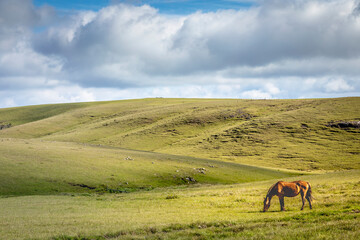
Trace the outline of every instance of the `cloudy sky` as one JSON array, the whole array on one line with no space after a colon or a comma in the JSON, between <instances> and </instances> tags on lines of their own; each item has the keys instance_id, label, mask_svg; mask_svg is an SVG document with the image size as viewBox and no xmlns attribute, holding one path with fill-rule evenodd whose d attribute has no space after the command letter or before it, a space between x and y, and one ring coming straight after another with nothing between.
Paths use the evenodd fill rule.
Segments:
<instances>
[{"instance_id":1,"label":"cloudy sky","mask_svg":"<svg viewBox=\"0 0 360 240\"><path fill-rule=\"evenodd\" d=\"M180 0L152 0L148 1L134 0L74 0L70 1L56 0L0 0L0 108L36 104L157 97L244 98L300 98L360 96L360 0L222 0L218 1Z\"/></svg>"}]
</instances>

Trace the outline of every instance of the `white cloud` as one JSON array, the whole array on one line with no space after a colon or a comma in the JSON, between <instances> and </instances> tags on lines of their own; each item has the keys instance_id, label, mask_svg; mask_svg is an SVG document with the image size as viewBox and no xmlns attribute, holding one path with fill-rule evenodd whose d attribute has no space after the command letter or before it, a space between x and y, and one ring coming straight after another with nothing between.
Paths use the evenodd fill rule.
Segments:
<instances>
[{"instance_id":1,"label":"white cloud","mask_svg":"<svg viewBox=\"0 0 360 240\"><path fill-rule=\"evenodd\" d=\"M272 95L270 93L259 90L251 90L249 91L244 92L241 94L241 98L260 99L271 99L272 97Z\"/></svg>"},{"instance_id":2,"label":"white cloud","mask_svg":"<svg viewBox=\"0 0 360 240\"><path fill-rule=\"evenodd\" d=\"M5 98L3 101L3 103L1 103L0 107L6 108L11 107L15 107L16 105L16 104L13 98Z\"/></svg>"},{"instance_id":3,"label":"white cloud","mask_svg":"<svg viewBox=\"0 0 360 240\"><path fill-rule=\"evenodd\" d=\"M354 90L354 87L349 85L344 79L332 79L334 80L330 80L325 86L325 90L328 92L348 92Z\"/></svg>"},{"instance_id":4,"label":"white cloud","mask_svg":"<svg viewBox=\"0 0 360 240\"><path fill-rule=\"evenodd\" d=\"M35 8L29 0L0 0L0 9L0 95L3 99L13 99L13 103L19 105L28 103L15 90L29 96L37 92L43 92L42 96L31 98L32 103L48 102L102 100L111 96L115 98L153 97L159 95L166 97L232 97L255 98L295 98L303 96L337 96L344 93L359 95L360 91L360 27L359 4L354 0L334 0L324 1L296 0L292 1L280 0L259 1L256 6L240 10L224 10L206 13L200 12L182 16L161 14L155 9L147 5L135 6L121 4L108 6L96 12L90 11L80 11L72 15L56 16L52 7ZM44 31L34 31L39 26L44 27Z\"/></svg>"},{"instance_id":5,"label":"white cloud","mask_svg":"<svg viewBox=\"0 0 360 240\"><path fill-rule=\"evenodd\" d=\"M360 47L360 20L352 15L355 4L352 0L345 1L297 1L281 5L274 1L268 1L259 7L238 11L231 10L205 13L198 12L187 16L172 17L161 15L154 9L146 5L138 7L123 5L115 5L107 7L96 13L81 13L64 27L55 28L48 32L38 44L37 49L45 54L55 54L67 59L66 70L73 72L75 65L77 75L85 74L84 78L79 77L78 82L85 86L96 86L96 80L101 79L103 84L113 85L117 78L120 84L135 85L142 84L142 80L137 81L130 76L141 74L147 76L163 76L186 75L197 73L236 69L240 69L239 74L264 77L281 75L324 74L331 66L336 71L341 70L335 63L342 60L342 67L348 63L359 65ZM89 66L98 70L91 73L95 81L88 80ZM345 74L357 71L347 67ZM335 62L329 66L328 62Z\"/></svg>"},{"instance_id":6,"label":"white cloud","mask_svg":"<svg viewBox=\"0 0 360 240\"><path fill-rule=\"evenodd\" d=\"M96 89L85 89L78 86L59 86L55 87L41 89L26 89L18 90L0 91L0 108L7 107L17 106L26 104L27 105L34 105L48 103L57 103L80 102L85 102L99 100L102 98L106 97L106 95L98 99L95 96L97 92Z\"/></svg>"},{"instance_id":7,"label":"white cloud","mask_svg":"<svg viewBox=\"0 0 360 240\"><path fill-rule=\"evenodd\" d=\"M281 92L279 88L277 88L274 84L270 83L266 83L265 86L265 88L270 94L275 95L279 94Z\"/></svg>"}]
</instances>

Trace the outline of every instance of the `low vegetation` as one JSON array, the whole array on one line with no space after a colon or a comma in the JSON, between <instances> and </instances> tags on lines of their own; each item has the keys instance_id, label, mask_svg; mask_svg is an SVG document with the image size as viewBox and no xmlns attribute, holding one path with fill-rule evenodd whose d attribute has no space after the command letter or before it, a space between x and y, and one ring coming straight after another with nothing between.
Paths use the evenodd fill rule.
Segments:
<instances>
[{"instance_id":1,"label":"low vegetation","mask_svg":"<svg viewBox=\"0 0 360 240\"><path fill-rule=\"evenodd\" d=\"M360 98L331 99L274 100L186 99L148 99L85 103L45 105L0 109L0 206L4 206L0 212L0 239L252 239L359 239L360 189L359 112ZM261 213L262 203L268 189L277 180L300 180L306 180L311 183L315 198L314 209L300 211L301 203L300 197L285 199L286 212L281 212L277 198L273 198L270 212Z\"/></svg>"},{"instance_id":2,"label":"low vegetation","mask_svg":"<svg viewBox=\"0 0 360 240\"><path fill-rule=\"evenodd\" d=\"M165 187L183 185L218 184L226 184L255 181L293 176L300 174L295 172L287 172L213 160L139 151L120 149L111 147L95 146L85 144L43 141L39 140L2 139L0 147L0 159L2 168L0 178L0 195L21 195L50 194L66 192L130 192L138 190L150 190L157 187Z\"/></svg>"},{"instance_id":3,"label":"low vegetation","mask_svg":"<svg viewBox=\"0 0 360 240\"><path fill-rule=\"evenodd\" d=\"M25 107L0 110L0 121L11 123L12 127L0 131L0 137L14 138L41 139L41 140L85 143L148 151L219 160L263 167L284 168L294 170L309 171L358 169L360 165L358 160L360 155L358 144L360 128L335 128L328 124L339 122L354 122L360 120L359 112L360 98L340 98L336 99L274 100L170 99L151 99L93 103L53 105L54 110L49 106Z\"/></svg>"},{"instance_id":4,"label":"low vegetation","mask_svg":"<svg viewBox=\"0 0 360 240\"><path fill-rule=\"evenodd\" d=\"M360 170L303 176L302 179L311 182L315 199L312 211L307 207L301 212L301 197L285 199L286 212L280 212L280 207L277 197L273 199L268 213L261 212L263 199L274 180L228 185L217 185L161 188L150 191L139 191L126 194L66 193L55 195L9 197L0 198L0 206L7 206L0 213L0 232L3 239L120 239L239 239L292 239L358 239L360 235L359 227L360 221ZM284 180L294 180L299 178L293 177Z\"/></svg>"}]
</instances>

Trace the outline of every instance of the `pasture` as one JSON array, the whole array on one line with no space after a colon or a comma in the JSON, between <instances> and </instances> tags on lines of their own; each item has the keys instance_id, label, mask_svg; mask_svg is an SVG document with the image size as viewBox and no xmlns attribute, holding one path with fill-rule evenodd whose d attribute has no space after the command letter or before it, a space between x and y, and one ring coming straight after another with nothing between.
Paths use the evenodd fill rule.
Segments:
<instances>
[{"instance_id":1,"label":"pasture","mask_svg":"<svg viewBox=\"0 0 360 240\"><path fill-rule=\"evenodd\" d=\"M284 199L287 211L281 213L277 197L273 199L269 212L261 213L263 199L269 187L274 181L270 180L253 183L247 183L231 185L199 186L155 189L151 191L141 191L125 194L69 193L64 193L55 195L6 197L0 198L1 206L6 206L0 213L0 231L3 239L139 239L147 238L152 239L229 239L233 238L256 239L287 239L291 238L302 239L337 239L342 238L355 239L360 236L359 224L360 194L360 170L349 171L308 176L302 178L312 183L315 198L313 211L306 205L304 210L300 212L301 202L300 197ZM296 178L288 178L288 180L295 180Z\"/></svg>"},{"instance_id":2,"label":"pasture","mask_svg":"<svg viewBox=\"0 0 360 240\"><path fill-rule=\"evenodd\" d=\"M147 99L101 102L45 105L0 109L0 124L4 126L0 133L0 239L240 239L358 239L360 222L360 129L355 127L338 127L338 122L355 122L360 120L360 97L331 99L276 100L202 99ZM300 179L310 181L315 199L312 210L306 205L302 212L300 196L293 198L285 198L286 211L281 213L278 198L273 198L269 212L261 213L263 200L270 186L278 180L292 181Z\"/></svg>"}]
</instances>

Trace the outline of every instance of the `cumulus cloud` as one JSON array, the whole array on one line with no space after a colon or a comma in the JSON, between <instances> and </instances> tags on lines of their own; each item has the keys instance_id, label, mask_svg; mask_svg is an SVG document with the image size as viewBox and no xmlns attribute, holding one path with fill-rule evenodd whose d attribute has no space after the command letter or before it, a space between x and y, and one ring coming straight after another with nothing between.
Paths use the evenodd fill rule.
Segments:
<instances>
[{"instance_id":1,"label":"cumulus cloud","mask_svg":"<svg viewBox=\"0 0 360 240\"><path fill-rule=\"evenodd\" d=\"M354 90L354 87L350 86L344 79L334 79L330 81L325 85L326 92L341 92L345 91L345 92Z\"/></svg>"},{"instance_id":2,"label":"cumulus cloud","mask_svg":"<svg viewBox=\"0 0 360 240\"><path fill-rule=\"evenodd\" d=\"M67 68L89 66L100 67L100 73L95 70L96 79L102 78L112 84L111 78L106 73L134 83L134 79L129 78L127 71L140 73L146 75L183 75L206 71L212 72L229 68L242 67L247 69L248 75L256 74L261 67L276 66L272 74L293 71L295 75L305 71L316 72L308 60L322 63L341 59L358 60L360 52L360 20L352 14L357 5L352 1L264 1L263 5L245 10L236 11L232 10L205 13L199 12L186 16L171 17L161 15L153 8L146 5L138 7L121 4L107 7L96 13L80 14L65 31L63 27L58 31L49 31L38 44L37 50L46 54L57 54L67 59ZM304 69L296 71L292 68L300 63ZM319 70L322 74L327 65L323 64ZM287 68L281 70L282 62L286 62ZM109 71L102 71L103 66ZM260 74L267 76L266 72Z\"/></svg>"},{"instance_id":3,"label":"cumulus cloud","mask_svg":"<svg viewBox=\"0 0 360 240\"><path fill-rule=\"evenodd\" d=\"M64 103L86 101L84 102L92 101L96 100L97 89L84 89L80 87L76 86L56 86L56 87L37 89L33 88L29 89L11 90L5 91L7 92L0 91L1 107L12 107L20 105L32 105L48 103ZM102 96L98 95L98 97L106 98L106 96ZM20 103L26 103L24 104L18 104Z\"/></svg>"},{"instance_id":4,"label":"cumulus cloud","mask_svg":"<svg viewBox=\"0 0 360 240\"><path fill-rule=\"evenodd\" d=\"M360 94L360 87L358 83L360 75L360 29L359 2L352 0L342 0L316 1L296 0L292 1L280 0L257 1L257 5L239 10L222 10L204 13L200 11L187 15L165 15L149 5L112 4L98 11L79 11L63 16L57 16L55 10L49 6L36 8L30 0L0 0L0 32L3 37L0 40L0 89L46 89L54 91L64 88L81 88L82 92L97 89L112 89L116 96L130 92L137 96L156 95L156 88L165 95L222 97L227 94L233 97L256 98L267 98L312 96L327 94ZM75 100L90 99L79 93L80 98L66 97ZM175 94L181 89L188 89L180 94ZM95 94L91 99L102 98ZM36 30L39 26L45 28L40 31Z\"/></svg>"},{"instance_id":5,"label":"cumulus cloud","mask_svg":"<svg viewBox=\"0 0 360 240\"><path fill-rule=\"evenodd\" d=\"M3 91L8 91L11 89L18 89L40 87L48 87L55 81L51 79L57 77L61 73L62 63L59 57L55 56L48 56L37 52L32 46L32 39L34 28L39 27L51 22L54 9L49 6L45 6L40 8L35 8L30 0L1 0L0 4L0 89Z\"/></svg>"},{"instance_id":6,"label":"cumulus cloud","mask_svg":"<svg viewBox=\"0 0 360 240\"><path fill-rule=\"evenodd\" d=\"M0 27L28 27L44 23L48 21L52 18L54 11L50 6L44 6L40 8L35 8L33 5L31 0L0 0Z\"/></svg>"}]
</instances>

